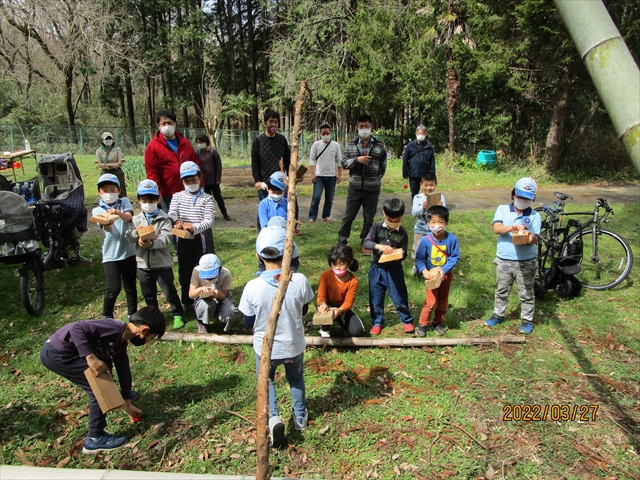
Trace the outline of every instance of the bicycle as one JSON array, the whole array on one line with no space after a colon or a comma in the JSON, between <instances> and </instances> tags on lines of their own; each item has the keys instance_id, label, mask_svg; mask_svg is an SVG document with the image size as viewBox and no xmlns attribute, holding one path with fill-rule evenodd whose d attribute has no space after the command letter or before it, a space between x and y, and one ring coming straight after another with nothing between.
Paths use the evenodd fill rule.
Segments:
<instances>
[{"instance_id":1,"label":"bicycle","mask_svg":"<svg viewBox=\"0 0 640 480\"><path fill-rule=\"evenodd\" d=\"M602 291L613 288L621 283L628 277L633 265L633 256L631 248L626 239L618 233L602 227L603 223L609 223L608 215L615 213L605 198L597 198L593 212L564 212L566 201L574 198L569 195L554 191L556 198L550 205L535 208L542 217L542 227L538 249L539 269L546 269L557 249L561 258L578 254L581 271L575 274L584 288ZM592 217L583 222L570 219L565 228L562 224L564 216L587 216ZM566 233L559 248L559 233ZM600 214L600 209L604 209L604 215ZM570 229L577 230L570 233Z\"/></svg>"}]
</instances>

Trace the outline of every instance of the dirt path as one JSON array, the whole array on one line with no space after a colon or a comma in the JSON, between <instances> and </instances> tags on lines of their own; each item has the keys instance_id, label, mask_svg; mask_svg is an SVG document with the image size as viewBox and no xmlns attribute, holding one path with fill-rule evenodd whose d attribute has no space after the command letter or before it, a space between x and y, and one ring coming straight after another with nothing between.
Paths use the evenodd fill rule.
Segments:
<instances>
[{"instance_id":1,"label":"dirt path","mask_svg":"<svg viewBox=\"0 0 640 480\"><path fill-rule=\"evenodd\" d=\"M625 186L603 187L584 186L576 187L562 187L561 192L573 196L575 203L595 203L597 197L604 197L612 203L628 203L640 201L640 185L626 185ZM509 192L502 189L487 189L464 192L444 192L449 210L495 209L499 205L510 201ZM229 200L225 203L232 221L216 220L215 228L244 228L255 227L258 201L256 196L254 200L250 199ZM337 197L334 201L332 212L333 223L339 223L345 211L346 197ZM553 193L556 189L539 189L535 204L547 204L555 199ZM299 219L303 222L307 221L310 202L310 196L299 197ZM379 201L379 209L386 198L399 197L408 204L411 196L404 190L398 194L386 193L382 194ZM323 197L320 207L322 209Z\"/></svg>"}]
</instances>

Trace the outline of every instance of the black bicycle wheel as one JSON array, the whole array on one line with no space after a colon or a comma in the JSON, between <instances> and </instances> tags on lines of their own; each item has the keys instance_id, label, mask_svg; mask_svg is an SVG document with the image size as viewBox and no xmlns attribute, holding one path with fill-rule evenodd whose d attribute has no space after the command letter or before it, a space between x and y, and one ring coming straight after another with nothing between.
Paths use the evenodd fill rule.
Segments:
<instances>
[{"instance_id":1,"label":"black bicycle wheel","mask_svg":"<svg viewBox=\"0 0 640 480\"><path fill-rule=\"evenodd\" d=\"M552 216L543 209L543 207L538 207L534 209L541 215L541 230L537 245L538 265L540 275L551 268L553 259L550 248L552 233L553 220Z\"/></svg>"},{"instance_id":2,"label":"black bicycle wheel","mask_svg":"<svg viewBox=\"0 0 640 480\"><path fill-rule=\"evenodd\" d=\"M633 255L629 244L622 236L615 232L601 228L597 230L595 240L591 228L584 228L581 233L577 232L569 238L562 251L563 256L567 254L568 245L581 238L583 242L583 252L581 264L582 269L580 273L576 275L584 287L595 290L604 290L613 288L625 280L631 271L633 263ZM597 248L595 256L593 252L594 239L597 243Z\"/></svg>"},{"instance_id":3,"label":"black bicycle wheel","mask_svg":"<svg viewBox=\"0 0 640 480\"><path fill-rule=\"evenodd\" d=\"M28 262L20 271L20 292L22 301L25 308L28 313L33 316L39 316L43 310L45 302L44 279L42 271L36 262Z\"/></svg>"}]
</instances>

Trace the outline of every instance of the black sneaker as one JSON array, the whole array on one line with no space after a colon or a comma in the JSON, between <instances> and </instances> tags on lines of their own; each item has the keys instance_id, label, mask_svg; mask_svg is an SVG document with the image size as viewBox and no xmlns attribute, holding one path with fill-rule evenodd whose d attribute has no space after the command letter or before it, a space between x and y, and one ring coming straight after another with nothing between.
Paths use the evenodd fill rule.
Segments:
<instances>
[{"instance_id":1,"label":"black sneaker","mask_svg":"<svg viewBox=\"0 0 640 480\"><path fill-rule=\"evenodd\" d=\"M269 418L269 425L271 437L272 445L274 448L278 449L286 447L288 445L288 441L285 435L285 426L282 420L278 415L273 417Z\"/></svg>"},{"instance_id":2,"label":"black sneaker","mask_svg":"<svg viewBox=\"0 0 640 480\"><path fill-rule=\"evenodd\" d=\"M419 337L426 337L426 333L427 327L423 325L418 325L417 330L416 332Z\"/></svg>"},{"instance_id":3,"label":"black sneaker","mask_svg":"<svg viewBox=\"0 0 640 480\"><path fill-rule=\"evenodd\" d=\"M134 401L139 396L137 391L131 389L129 399L130 401Z\"/></svg>"},{"instance_id":4,"label":"black sneaker","mask_svg":"<svg viewBox=\"0 0 640 480\"><path fill-rule=\"evenodd\" d=\"M441 336L445 334L446 332L444 325L440 324L436 324L435 326L434 324L434 329L437 334Z\"/></svg>"},{"instance_id":5,"label":"black sneaker","mask_svg":"<svg viewBox=\"0 0 640 480\"><path fill-rule=\"evenodd\" d=\"M224 219L227 221L230 221L231 219L231 217L227 215L224 215Z\"/></svg>"},{"instance_id":6,"label":"black sneaker","mask_svg":"<svg viewBox=\"0 0 640 480\"><path fill-rule=\"evenodd\" d=\"M114 450L121 447L126 443L127 439L125 436L117 437L110 434L106 433L98 438L87 437L84 441L82 453L87 454L94 454L103 451L107 451Z\"/></svg>"}]
</instances>

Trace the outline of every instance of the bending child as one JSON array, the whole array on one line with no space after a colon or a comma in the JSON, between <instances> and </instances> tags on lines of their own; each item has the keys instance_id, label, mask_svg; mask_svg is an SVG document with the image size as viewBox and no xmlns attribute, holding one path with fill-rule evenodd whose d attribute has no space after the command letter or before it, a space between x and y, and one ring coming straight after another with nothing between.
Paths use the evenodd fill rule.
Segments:
<instances>
[{"instance_id":1,"label":"bending child","mask_svg":"<svg viewBox=\"0 0 640 480\"><path fill-rule=\"evenodd\" d=\"M142 411L130 403L138 395L132 388L132 379L127 348L129 342L137 346L143 345L156 338L162 338L166 328L164 315L155 307L144 307L132 315L129 324L114 319L88 320L71 323L57 330L44 344L40 353L41 362L45 367L70 381L83 389L89 398L89 414L88 435L84 441L82 453L89 454L113 450L123 446L127 440L126 436L115 436L105 432L106 424L106 415L102 413L98 402L84 373L89 367L95 376L111 370L114 365L118 374L122 396L125 401L124 408L132 420L142 415Z\"/></svg>"}]
</instances>

